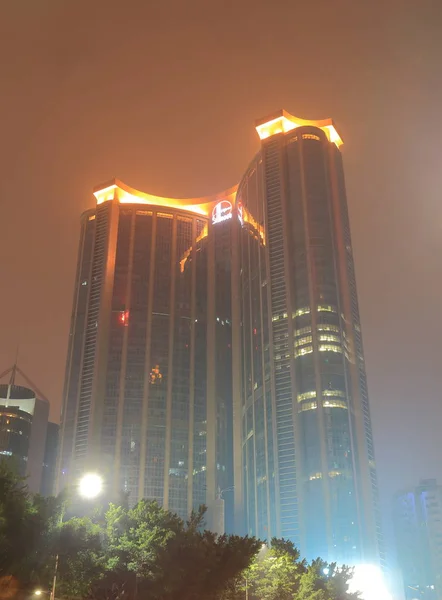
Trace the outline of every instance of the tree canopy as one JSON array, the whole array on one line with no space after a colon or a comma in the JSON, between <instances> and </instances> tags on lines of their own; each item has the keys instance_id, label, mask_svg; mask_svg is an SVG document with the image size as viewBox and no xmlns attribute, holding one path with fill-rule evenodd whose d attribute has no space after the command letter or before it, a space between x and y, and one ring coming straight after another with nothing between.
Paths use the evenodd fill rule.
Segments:
<instances>
[{"instance_id":1,"label":"tree canopy","mask_svg":"<svg viewBox=\"0 0 442 600\"><path fill-rule=\"evenodd\" d=\"M231 535L218 535L204 528L205 507L192 513L187 521L162 508L155 502L143 500L131 508L126 501L119 505L111 504L91 517L79 516L61 519L67 501L66 497L48 498L30 494L24 480L14 474L6 464L0 462L0 585L13 598L16 587L28 589L39 586L48 593L51 587L57 555L57 598L82 598L87 600L355 600L357 596L348 593L349 570L325 563L320 559L309 563L301 559L299 552L290 541L273 539L268 546L254 538Z\"/></svg>"}]
</instances>

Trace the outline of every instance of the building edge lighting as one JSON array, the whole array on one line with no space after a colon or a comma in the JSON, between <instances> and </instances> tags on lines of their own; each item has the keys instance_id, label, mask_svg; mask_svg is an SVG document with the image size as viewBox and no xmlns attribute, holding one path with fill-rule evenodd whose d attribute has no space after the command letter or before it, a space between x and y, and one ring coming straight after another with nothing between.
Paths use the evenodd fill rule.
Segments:
<instances>
[{"instance_id":1,"label":"building edge lighting","mask_svg":"<svg viewBox=\"0 0 442 600\"><path fill-rule=\"evenodd\" d=\"M332 119L316 120L308 120L299 118L291 114L284 110L279 111L259 120L255 121L255 127L261 140L266 139L280 133L286 133L296 128L301 127L309 126L318 128L325 132L328 140L333 143L339 148L343 142L335 127L334 123Z\"/></svg>"},{"instance_id":2,"label":"building edge lighting","mask_svg":"<svg viewBox=\"0 0 442 600\"><path fill-rule=\"evenodd\" d=\"M108 201L116 200L121 204L141 204L176 209L180 209L191 212L198 215L209 216L216 205L222 202L228 202L232 207L235 202L236 192L238 186L234 186L224 191L211 196L207 196L194 198L172 198L162 197L143 192L129 186L117 179L113 179L94 188L93 193L96 199L98 205Z\"/></svg>"}]
</instances>

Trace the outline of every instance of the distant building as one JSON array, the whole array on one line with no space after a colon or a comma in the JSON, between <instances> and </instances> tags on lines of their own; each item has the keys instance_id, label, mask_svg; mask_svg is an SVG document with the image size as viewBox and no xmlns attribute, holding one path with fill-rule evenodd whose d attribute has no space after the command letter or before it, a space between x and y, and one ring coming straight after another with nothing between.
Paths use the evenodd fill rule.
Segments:
<instances>
[{"instance_id":1,"label":"distant building","mask_svg":"<svg viewBox=\"0 0 442 600\"><path fill-rule=\"evenodd\" d=\"M49 411L49 404L46 399L38 398L35 391L29 388L15 384L15 367L12 371L10 384L0 384L0 456L9 458L16 467L20 474L27 477L27 483L31 492L40 493Z\"/></svg>"},{"instance_id":2,"label":"distant building","mask_svg":"<svg viewBox=\"0 0 442 600\"><path fill-rule=\"evenodd\" d=\"M403 578L405 590L405 596L407 600L412 600L416 598L424 600L442 600L442 485L438 485L435 479L421 480L419 485L414 489L407 490L397 494L394 500L394 521L397 544L398 559Z\"/></svg>"},{"instance_id":3,"label":"distant building","mask_svg":"<svg viewBox=\"0 0 442 600\"><path fill-rule=\"evenodd\" d=\"M47 426L47 430L45 448L40 491L41 495L48 497L54 495L55 491L55 481L57 458L59 435L59 425L55 423L49 422Z\"/></svg>"}]
</instances>

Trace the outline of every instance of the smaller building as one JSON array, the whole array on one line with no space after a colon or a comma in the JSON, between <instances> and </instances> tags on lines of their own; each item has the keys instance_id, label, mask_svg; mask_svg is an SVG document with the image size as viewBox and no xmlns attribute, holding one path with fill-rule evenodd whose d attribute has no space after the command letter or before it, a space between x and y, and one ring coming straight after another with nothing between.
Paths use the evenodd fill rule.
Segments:
<instances>
[{"instance_id":1,"label":"smaller building","mask_svg":"<svg viewBox=\"0 0 442 600\"><path fill-rule=\"evenodd\" d=\"M394 521L399 565L401 569L405 591L405 599L410 600L417 598L424 600L442 600L442 485L438 485L435 479L422 480L416 488L400 492L394 498Z\"/></svg>"},{"instance_id":2,"label":"smaller building","mask_svg":"<svg viewBox=\"0 0 442 600\"><path fill-rule=\"evenodd\" d=\"M26 477L29 490L33 493L38 493L42 492L43 465L46 460L46 451L50 456L52 452L54 431L50 431L50 439L47 440L49 409L49 402L18 367L16 365L2 373L2 377L10 374L9 383L0 384L0 458L6 458L16 468L20 475ZM26 387L15 383L17 373L33 387ZM54 458L49 458L49 465L56 459L54 454ZM49 481L49 467L45 482Z\"/></svg>"}]
</instances>

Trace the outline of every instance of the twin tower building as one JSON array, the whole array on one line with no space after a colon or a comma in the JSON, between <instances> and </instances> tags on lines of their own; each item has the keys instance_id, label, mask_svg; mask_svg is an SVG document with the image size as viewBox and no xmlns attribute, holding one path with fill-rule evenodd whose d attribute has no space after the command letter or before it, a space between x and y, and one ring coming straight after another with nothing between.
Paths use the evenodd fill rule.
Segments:
<instances>
[{"instance_id":1,"label":"twin tower building","mask_svg":"<svg viewBox=\"0 0 442 600\"><path fill-rule=\"evenodd\" d=\"M318 557L348 564L384 562L371 425L339 133L331 120L307 121L281 111L255 123L262 144L238 186L211 197L184 199L163 198L140 192L115 179L95 189L96 206L83 214L66 375L59 471L60 488L92 468L105 478L109 499L124 491L132 504L142 498L153 499L185 518L193 508L206 504L209 529L253 535L267 541L275 536L292 540L307 558Z\"/></svg>"}]
</instances>

